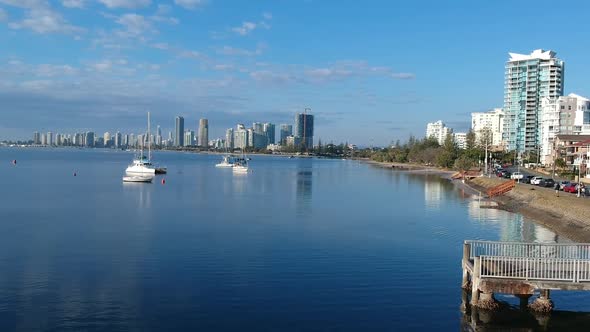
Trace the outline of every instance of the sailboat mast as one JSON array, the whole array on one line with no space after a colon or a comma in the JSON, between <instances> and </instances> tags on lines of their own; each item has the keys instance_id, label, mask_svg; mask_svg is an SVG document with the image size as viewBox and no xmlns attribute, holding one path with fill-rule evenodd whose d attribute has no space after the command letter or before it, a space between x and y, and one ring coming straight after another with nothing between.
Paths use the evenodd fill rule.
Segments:
<instances>
[{"instance_id":1,"label":"sailboat mast","mask_svg":"<svg viewBox=\"0 0 590 332\"><path fill-rule=\"evenodd\" d=\"M150 112L148 112L148 161L151 161L151 125L150 116Z\"/></svg>"}]
</instances>

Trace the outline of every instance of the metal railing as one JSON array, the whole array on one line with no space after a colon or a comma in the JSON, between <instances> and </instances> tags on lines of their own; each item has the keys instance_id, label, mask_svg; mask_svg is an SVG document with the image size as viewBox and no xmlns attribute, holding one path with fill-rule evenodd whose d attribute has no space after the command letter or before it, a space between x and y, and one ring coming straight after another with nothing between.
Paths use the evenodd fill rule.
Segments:
<instances>
[{"instance_id":1,"label":"metal railing","mask_svg":"<svg viewBox=\"0 0 590 332\"><path fill-rule=\"evenodd\" d=\"M482 256L477 258L479 261L475 264L479 266L479 274L481 277L515 279L556 281L571 282L586 282L590 281L590 260L553 258L504 257L492 256Z\"/></svg>"},{"instance_id":2,"label":"metal railing","mask_svg":"<svg viewBox=\"0 0 590 332\"><path fill-rule=\"evenodd\" d=\"M590 260L590 244L555 244L533 243L504 242L486 241L465 241L470 247L470 258L472 261L475 257L484 256L494 256L524 258L548 258L577 259Z\"/></svg>"}]
</instances>

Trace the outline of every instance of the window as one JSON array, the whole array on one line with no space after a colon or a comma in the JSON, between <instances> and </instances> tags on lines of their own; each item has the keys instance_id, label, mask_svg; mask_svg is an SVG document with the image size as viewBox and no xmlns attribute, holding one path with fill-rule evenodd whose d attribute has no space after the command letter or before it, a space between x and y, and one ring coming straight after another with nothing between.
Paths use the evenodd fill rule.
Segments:
<instances>
[{"instance_id":1,"label":"window","mask_svg":"<svg viewBox=\"0 0 590 332\"><path fill-rule=\"evenodd\" d=\"M561 105L561 108L562 110L565 109L564 105Z\"/></svg>"},{"instance_id":2,"label":"window","mask_svg":"<svg viewBox=\"0 0 590 332\"><path fill-rule=\"evenodd\" d=\"M572 105L568 106L568 110L571 110L571 106Z\"/></svg>"}]
</instances>

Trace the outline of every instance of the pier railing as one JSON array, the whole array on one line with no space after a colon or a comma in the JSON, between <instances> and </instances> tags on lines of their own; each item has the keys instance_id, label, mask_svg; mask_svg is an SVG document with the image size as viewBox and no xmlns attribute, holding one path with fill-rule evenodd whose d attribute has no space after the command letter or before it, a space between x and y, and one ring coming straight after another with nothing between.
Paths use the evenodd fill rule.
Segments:
<instances>
[{"instance_id":1,"label":"pier railing","mask_svg":"<svg viewBox=\"0 0 590 332\"><path fill-rule=\"evenodd\" d=\"M480 256L495 256L519 258L544 258L577 259L590 260L590 244L557 244L535 243L498 242L492 241L464 241L470 247L469 252L470 260Z\"/></svg>"},{"instance_id":2,"label":"pier railing","mask_svg":"<svg viewBox=\"0 0 590 332\"><path fill-rule=\"evenodd\" d=\"M536 280L571 282L585 282L590 281L590 260L576 259L552 258L524 257L513 257L481 256L476 258L475 266L479 267L479 276L490 278L515 279Z\"/></svg>"}]
</instances>

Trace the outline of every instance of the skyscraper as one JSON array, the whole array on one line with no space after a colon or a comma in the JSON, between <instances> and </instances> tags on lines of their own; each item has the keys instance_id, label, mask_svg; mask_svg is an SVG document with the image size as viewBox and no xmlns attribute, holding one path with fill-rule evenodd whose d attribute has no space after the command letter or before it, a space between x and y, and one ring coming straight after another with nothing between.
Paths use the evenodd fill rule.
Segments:
<instances>
[{"instance_id":1,"label":"skyscraper","mask_svg":"<svg viewBox=\"0 0 590 332\"><path fill-rule=\"evenodd\" d=\"M234 148L241 149L248 147L248 140L249 142L248 132L243 124L238 124L234 133Z\"/></svg>"},{"instance_id":2,"label":"skyscraper","mask_svg":"<svg viewBox=\"0 0 590 332\"><path fill-rule=\"evenodd\" d=\"M234 132L232 128L228 128L226 131L225 144L225 148L231 151L234 147Z\"/></svg>"},{"instance_id":3,"label":"skyscraper","mask_svg":"<svg viewBox=\"0 0 590 332\"><path fill-rule=\"evenodd\" d=\"M563 95L564 79L564 61L557 58L555 52L538 49L528 55L509 53L510 57L505 67L504 108L505 115L504 132L503 137L507 144L507 148L510 152L515 150L519 153L538 150L541 142L541 99L546 98L554 99Z\"/></svg>"},{"instance_id":4,"label":"skyscraper","mask_svg":"<svg viewBox=\"0 0 590 332\"><path fill-rule=\"evenodd\" d=\"M280 127L280 142L278 142L282 145L286 145L287 143L287 137L292 136L293 134L293 126L288 124L281 124Z\"/></svg>"},{"instance_id":5,"label":"skyscraper","mask_svg":"<svg viewBox=\"0 0 590 332\"><path fill-rule=\"evenodd\" d=\"M33 143L36 144L41 144L41 137L39 133L40 132L34 132L33 137Z\"/></svg>"},{"instance_id":6,"label":"skyscraper","mask_svg":"<svg viewBox=\"0 0 590 332\"><path fill-rule=\"evenodd\" d=\"M185 134L184 135L184 146L193 146L194 144L195 137L194 136L194 131L190 130L186 130Z\"/></svg>"},{"instance_id":7,"label":"skyscraper","mask_svg":"<svg viewBox=\"0 0 590 332\"><path fill-rule=\"evenodd\" d=\"M47 142L48 143L46 144L50 146L55 144L53 137L53 133L52 132L48 132L46 138Z\"/></svg>"},{"instance_id":8,"label":"skyscraper","mask_svg":"<svg viewBox=\"0 0 590 332\"><path fill-rule=\"evenodd\" d=\"M265 134L267 138L267 144L275 144L275 136L276 138L275 129L275 125L271 123L264 123L263 128Z\"/></svg>"},{"instance_id":9,"label":"skyscraper","mask_svg":"<svg viewBox=\"0 0 590 332\"><path fill-rule=\"evenodd\" d=\"M314 124L314 116L310 114L307 114L307 109L306 112L297 114L295 118L295 131L294 136L300 139L302 145L307 149L313 148Z\"/></svg>"},{"instance_id":10,"label":"skyscraper","mask_svg":"<svg viewBox=\"0 0 590 332\"><path fill-rule=\"evenodd\" d=\"M86 146L89 147L94 147L95 143L94 145L95 136L94 132L87 132L85 135L85 139L84 141Z\"/></svg>"},{"instance_id":11,"label":"skyscraper","mask_svg":"<svg viewBox=\"0 0 590 332\"><path fill-rule=\"evenodd\" d=\"M118 131L117 131L114 137L114 144L115 148L120 148L122 145L122 134Z\"/></svg>"},{"instance_id":12,"label":"skyscraper","mask_svg":"<svg viewBox=\"0 0 590 332\"><path fill-rule=\"evenodd\" d=\"M184 146L184 118L181 116L177 116L175 120L175 135L174 144L176 147L180 147Z\"/></svg>"},{"instance_id":13,"label":"skyscraper","mask_svg":"<svg viewBox=\"0 0 590 332\"><path fill-rule=\"evenodd\" d=\"M198 142L199 147L207 148L208 146L208 120L203 118L199 120Z\"/></svg>"}]
</instances>

